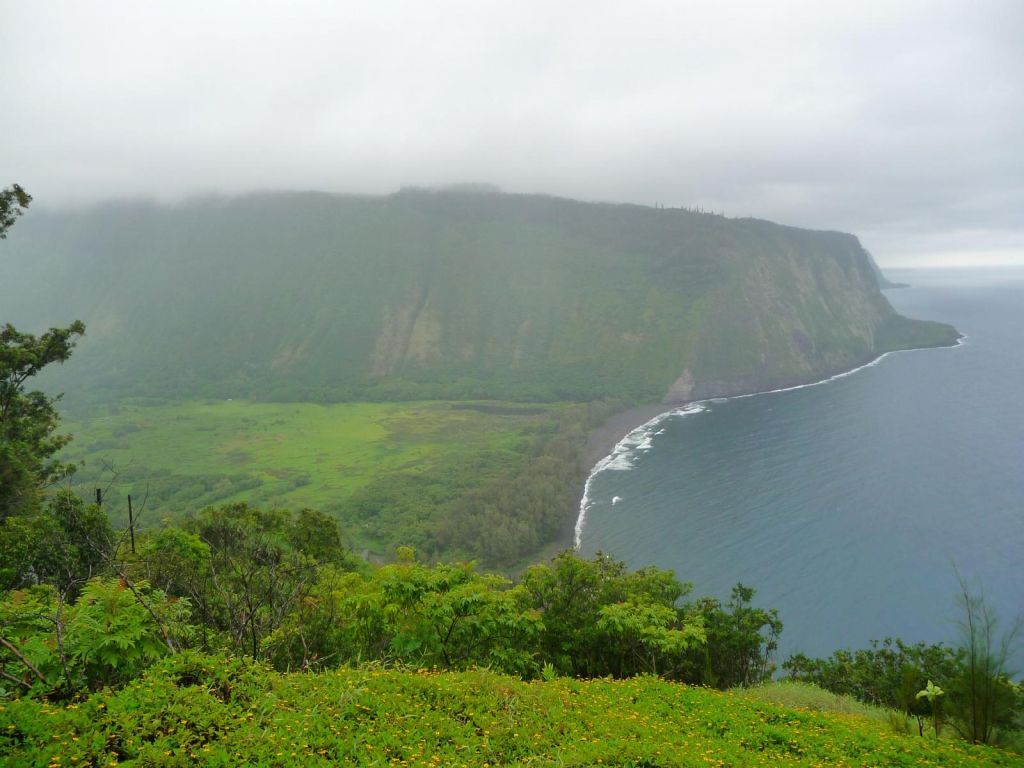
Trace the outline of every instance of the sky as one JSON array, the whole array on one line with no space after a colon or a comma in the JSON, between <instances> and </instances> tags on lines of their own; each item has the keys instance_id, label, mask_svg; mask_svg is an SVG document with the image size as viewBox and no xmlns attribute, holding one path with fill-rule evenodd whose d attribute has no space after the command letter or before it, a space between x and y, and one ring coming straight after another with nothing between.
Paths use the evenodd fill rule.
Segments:
<instances>
[{"instance_id":1,"label":"sky","mask_svg":"<svg viewBox=\"0 0 1024 768\"><path fill-rule=\"evenodd\" d=\"M485 181L510 192L537 192L583 199L694 207L807 227L855 232L883 266L1024 262L1024 4L1021 0L804 2L645 2L492 0L410 2L121 0L24 2L0 0L0 187L18 181L45 207L140 196L169 200L195 195L277 189L386 194L402 187Z\"/></svg>"}]
</instances>

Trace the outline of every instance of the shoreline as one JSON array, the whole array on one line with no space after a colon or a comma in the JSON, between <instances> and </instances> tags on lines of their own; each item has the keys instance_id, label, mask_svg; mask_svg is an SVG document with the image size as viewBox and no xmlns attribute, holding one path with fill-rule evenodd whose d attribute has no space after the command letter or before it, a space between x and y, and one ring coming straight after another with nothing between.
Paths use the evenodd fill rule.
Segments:
<instances>
[{"instance_id":1,"label":"shoreline","mask_svg":"<svg viewBox=\"0 0 1024 768\"><path fill-rule=\"evenodd\" d=\"M614 414L589 433L586 444L578 460L581 467L585 468L586 475L576 497L575 512L571 519L567 518L557 537L538 552L541 561L548 561L561 551L576 548L576 527L587 485L598 464L613 452L618 443L636 429L655 418L684 406L661 403L651 403L632 407Z\"/></svg>"},{"instance_id":2,"label":"shoreline","mask_svg":"<svg viewBox=\"0 0 1024 768\"><path fill-rule=\"evenodd\" d=\"M848 369L844 369L815 379L799 379L791 383L772 389L707 396L699 399L670 403L662 402L636 406L615 414L590 433L579 463L589 468L575 508L577 514L567 524L556 540L546 550L578 549L585 520L588 491L592 478L604 469L600 464L613 454L617 446L633 432L651 422L688 407L713 400L745 398L784 392L821 385L853 374L876 365L888 356L896 353L922 351L937 349L954 349L964 345L967 339L966 335L961 334L954 344L937 346L891 350L880 354Z\"/></svg>"},{"instance_id":3,"label":"shoreline","mask_svg":"<svg viewBox=\"0 0 1024 768\"><path fill-rule=\"evenodd\" d=\"M579 461L586 468L589 474L602 459L611 454L618 443L626 436L649 421L663 414L684 406L685 404L673 405L662 403L651 403L651 404L636 406L614 414L602 424L593 430L588 437L586 446Z\"/></svg>"}]
</instances>

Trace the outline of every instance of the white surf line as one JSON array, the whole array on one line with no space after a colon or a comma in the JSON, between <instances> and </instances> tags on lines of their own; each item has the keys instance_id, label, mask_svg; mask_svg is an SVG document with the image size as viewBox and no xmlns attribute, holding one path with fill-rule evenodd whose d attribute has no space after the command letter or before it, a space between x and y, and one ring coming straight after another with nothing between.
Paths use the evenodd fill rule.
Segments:
<instances>
[{"instance_id":1,"label":"white surf line","mask_svg":"<svg viewBox=\"0 0 1024 768\"><path fill-rule=\"evenodd\" d=\"M588 508L590 504L590 491L594 477L607 469L618 459L625 458L625 454L634 449L641 447L644 441L633 435L646 432L646 437L650 438L650 430L663 420L674 415L683 416L701 412L706 408L705 401L698 401L673 408L660 414L638 426L632 429L617 442L611 453L597 462L591 470L586 481L582 498L580 503L579 512L574 531L574 548L579 550L582 540L582 534Z\"/></svg>"},{"instance_id":2,"label":"white surf line","mask_svg":"<svg viewBox=\"0 0 1024 768\"><path fill-rule=\"evenodd\" d=\"M617 442L611 453L597 462L591 470L585 483L583 495L580 503L578 516L574 529L574 550L580 550L587 511L590 504L590 493L593 479L629 450L626 444L635 433L654 427L661 421L674 415L684 416L704 411L707 403L719 403L734 399L740 399L785 392L822 385L849 376L878 364L886 357L899 353L925 351L940 349L954 349L966 345L968 335L962 335L954 346L942 347L930 347L893 350L882 354L865 364L818 381L776 389L726 397L715 397L691 402L677 407L658 415L630 431Z\"/></svg>"}]
</instances>

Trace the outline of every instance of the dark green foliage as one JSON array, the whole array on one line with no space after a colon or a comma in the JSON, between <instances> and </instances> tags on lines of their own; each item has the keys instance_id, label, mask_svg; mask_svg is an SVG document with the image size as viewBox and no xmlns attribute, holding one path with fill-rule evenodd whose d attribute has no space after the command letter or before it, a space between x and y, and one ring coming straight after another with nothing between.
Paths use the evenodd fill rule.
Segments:
<instances>
[{"instance_id":1,"label":"dark green foliage","mask_svg":"<svg viewBox=\"0 0 1024 768\"><path fill-rule=\"evenodd\" d=\"M33 566L35 578L55 584L60 588L74 593L81 583L103 572L114 547L114 534L104 511L97 505L84 503L78 496L60 491L50 499L47 505L47 513L55 523L53 534L43 544L43 556L48 559Z\"/></svg>"},{"instance_id":2,"label":"dark green foliage","mask_svg":"<svg viewBox=\"0 0 1024 768\"><path fill-rule=\"evenodd\" d=\"M95 504L85 504L78 496L62 491L55 494L40 507L8 516L0 522L0 590L22 587L41 582L53 584L65 594L73 596L87 580L104 572L114 548L114 535L104 511Z\"/></svg>"},{"instance_id":3,"label":"dark green foliage","mask_svg":"<svg viewBox=\"0 0 1024 768\"><path fill-rule=\"evenodd\" d=\"M425 567L407 558L364 577L327 572L325 581L274 638L273 660L277 666L288 668L335 666L360 660L399 661L420 667L458 669L485 666L528 677L535 672L534 649L536 635L542 630L539 616L524 610L522 593L500 577L477 574L471 565ZM325 609L332 621L324 622Z\"/></svg>"},{"instance_id":4,"label":"dark green foliage","mask_svg":"<svg viewBox=\"0 0 1024 768\"><path fill-rule=\"evenodd\" d=\"M39 336L18 332L10 323L0 327L0 522L9 515L29 512L38 506L41 489L72 469L54 459L55 454L70 440L70 436L55 434L60 420L55 405L57 399L38 391L25 391L26 383L49 365L68 360L78 338L84 334L85 328L79 321L66 328L53 328Z\"/></svg>"},{"instance_id":5,"label":"dark green foliage","mask_svg":"<svg viewBox=\"0 0 1024 768\"><path fill-rule=\"evenodd\" d=\"M775 609L766 610L752 606L755 590L738 583L733 589L730 601L724 605L719 600L707 598L696 602L695 609L703 619L707 641L700 653L691 654L693 665L687 679L703 684L724 689L740 686L752 686L769 679L774 670L774 655L783 626Z\"/></svg>"},{"instance_id":6,"label":"dark green foliage","mask_svg":"<svg viewBox=\"0 0 1024 768\"><path fill-rule=\"evenodd\" d=\"M459 669L482 665L527 677L538 675L546 664L559 673L580 676L627 676L645 672L709 683L691 674L695 658L704 659L704 618L709 617L715 627L713 654L723 653L723 666L751 670L770 654L772 638L762 637L749 615L757 613L744 602L731 604L729 614L707 601L697 607L678 604L688 589L669 572L651 568L629 573L624 564L601 555L590 562L565 552L547 565L532 565L517 586L500 577L477 573L473 565L426 565L416 562L410 548L401 548L396 564L358 573L336 547L329 550L338 565L319 565L286 537L304 524L303 516L261 512L239 505L207 511L187 524L192 533L169 528L150 538L141 551L140 574L171 593L189 596L202 644L209 648L221 646L269 660L282 669L331 667L370 660ZM718 679L718 685L755 681L754 672L744 680Z\"/></svg>"},{"instance_id":7,"label":"dark green foliage","mask_svg":"<svg viewBox=\"0 0 1024 768\"><path fill-rule=\"evenodd\" d=\"M373 710L369 704L348 708L371 679L392 674L398 698L421 688L415 676L380 672L384 666L450 670L489 669L559 687L558 713L569 707L578 683L559 683L558 676L638 678L631 700L603 713L608 722L631 722L678 709L662 699L650 712L637 705L647 674L718 687L752 684L766 677L780 624L775 612L752 607L753 590L738 584L729 603L706 599L681 603L689 588L670 572L647 568L632 572L606 555L583 561L567 551L548 564L529 567L519 584L477 571L473 564L426 566L407 548L399 548L394 564L374 568L347 555L329 518L307 510L294 514L231 504L140 537L138 556L116 548L104 561L116 578L91 578L76 597L46 584L9 592L0 598L0 709L0 750L36 755L41 731L33 725L46 707L29 700L80 700L83 692L112 687L89 704L90 718L75 724L62 753L90 760L99 754L151 760L150 744L160 744L163 757L188 754L188 761L263 759L236 740L220 743L222 735L264 713L294 711L278 704L294 679L271 677L263 660L280 669L321 673L294 678L303 689L302 720L337 735L348 719ZM939 646L905 646L897 641L855 657L855 679L884 683L873 695L905 703L923 675L951 673L952 690L957 691L960 658ZM448 723L474 723L492 760L494 743L512 760L527 756L526 744L541 743L543 728L514 726L502 737L492 718L516 720L521 704L503 693L498 710L483 701L444 715ZM757 706L756 726L730 747L779 760L819 748L819 759L840 754L825 745L796 747L793 735L778 741L780 720L761 704ZM334 742L310 751L314 738L277 720L272 741L308 759L347 754ZM696 715L682 749L700 733L720 741L737 727L737 712ZM360 667L358 686L333 700L345 713L317 703L335 668ZM851 671L835 660L803 661L786 665L808 676L851 677ZM407 730L424 719L418 711L389 741L396 759L414 762ZM221 656L196 656L188 648L249 655L251 665ZM1000 689L1019 698L1019 688L999 677ZM502 692L521 685L512 679L494 679ZM883 737L868 748L874 758L888 747ZM640 732L649 744L654 734L649 721ZM1013 723L998 709L998 723L1003 730ZM580 725L588 735L601 725L591 721ZM121 717L131 716L132 727L116 729ZM398 710L391 704L386 721L392 724ZM517 738L519 729L531 734L529 743ZM359 727L385 722L374 717Z\"/></svg>"},{"instance_id":8,"label":"dark green foliage","mask_svg":"<svg viewBox=\"0 0 1024 768\"><path fill-rule=\"evenodd\" d=\"M348 558L348 552L342 541L341 533L335 519L321 512L310 509L301 509L286 524L285 537L294 548L322 563L334 563Z\"/></svg>"},{"instance_id":9,"label":"dark green foliage","mask_svg":"<svg viewBox=\"0 0 1024 768\"><path fill-rule=\"evenodd\" d=\"M869 704L897 709L906 710L911 687L920 682L920 687L913 691L914 696L929 679L943 686L954 675L959 661L957 651L945 645L919 643L911 646L898 639L887 638L880 643L874 640L869 649L839 650L826 659L813 659L798 653L786 660L782 666L790 678L812 683L838 694L847 695Z\"/></svg>"},{"instance_id":10,"label":"dark green foliage","mask_svg":"<svg viewBox=\"0 0 1024 768\"><path fill-rule=\"evenodd\" d=\"M965 739L975 743L994 743L1002 730L1021 728L1024 723L1024 689L1011 680L1009 663L1019 645L1024 624L1024 617L1019 617L1005 629L1001 629L997 616L981 592L972 592L960 576L961 592L959 596L961 615L959 625L961 633L960 662L947 682L954 726Z\"/></svg>"},{"instance_id":11,"label":"dark green foliage","mask_svg":"<svg viewBox=\"0 0 1024 768\"><path fill-rule=\"evenodd\" d=\"M647 672L686 680L694 652L703 659L704 635L702 614L678 602L688 589L667 572L648 569L629 573L623 564L602 556L588 562L565 552L548 565L531 566L518 586L498 577L478 574L472 566L424 565L414 562L410 550L402 550L398 563L361 574L321 566L306 584L302 599L291 604L283 620L266 636L265 655L282 669L331 667L366 660L399 661L423 667L464 668L483 665L526 677L538 675L546 664L558 673L581 676L626 676ZM202 632L223 632L232 621L200 612L208 598L191 593ZM761 643L745 650L756 659L766 651ZM726 650L721 630L716 639ZM188 570L202 574L204 565Z\"/></svg>"},{"instance_id":12,"label":"dark green foliage","mask_svg":"<svg viewBox=\"0 0 1024 768\"><path fill-rule=\"evenodd\" d=\"M1007 663L1012 655L1020 621L999 634L996 618L981 596L972 593L962 584L962 644L955 648L944 645L906 644L899 639L873 643L871 648L856 651L840 650L827 659L811 659L802 654L793 655L782 665L791 678L817 685L838 694L849 695L868 703L897 709L918 719L919 733L923 735L925 719L931 719L936 733L946 721L966 740L977 743L1019 744L1024 723L1024 691L1011 679ZM918 695L931 681L945 692L935 704Z\"/></svg>"},{"instance_id":13,"label":"dark green foliage","mask_svg":"<svg viewBox=\"0 0 1024 768\"><path fill-rule=\"evenodd\" d=\"M566 510L574 510L588 468L581 465L580 460L589 433L615 411L615 402L591 403L584 413L569 412L549 424L522 453L518 468L514 472L475 485L436 515L430 550L440 554L480 558L484 563L508 566L530 555L559 536L566 526Z\"/></svg>"},{"instance_id":14,"label":"dark green foliage","mask_svg":"<svg viewBox=\"0 0 1024 768\"><path fill-rule=\"evenodd\" d=\"M538 426L518 450L482 451L456 464L449 463L426 472L418 469L397 474L384 474L332 509L344 524L377 552L389 552L399 545L410 545L431 559L476 559L487 565L509 568L564 533L588 470L579 461L590 431L622 405L612 400L570 407Z\"/></svg>"},{"instance_id":15,"label":"dark green foliage","mask_svg":"<svg viewBox=\"0 0 1024 768\"><path fill-rule=\"evenodd\" d=\"M348 560L337 566L315 566L300 553L289 554L266 533L275 529L265 521L253 526L254 510L225 507L195 527L201 535L162 531L144 548L142 559L153 582L190 597L199 636L207 647L225 646L272 662L281 669L317 669L373 660L452 669L486 666L525 677L537 676L546 663L565 674L626 676L645 671L677 676L684 665L683 654L704 641L700 620L675 604L685 590L670 573L647 569L632 574L607 557L585 562L566 552L548 566L533 566L518 586L498 576L479 574L473 565L424 565L415 561L411 548L401 548L396 564L361 572L348 571ZM210 524L218 516L228 521Z\"/></svg>"},{"instance_id":16,"label":"dark green foliage","mask_svg":"<svg viewBox=\"0 0 1024 768\"><path fill-rule=\"evenodd\" d=\"M140 557L135 567L156 587L174 596L200 595L204 593L205 585L210 580L209 565L211 557L210 545L197 534L175 526L168 526L146 536L140 536L142 542L139 551Z\"/></svg>"},{"instance_id":17,"label":"dark green foliage","mask_svg":"<svg viewBox=\"0 0 1024 768\"><path fill-rule=\"evenodd\" d=\"M7 231L28 207L33 199L18 183L0 191L0 239L6 239Z\"/></svg>"},{"instance_id":18,"label":"dark green foliage","mask_svg":"<svg viewBox=\"0 0 1024 768\"><path fill-rule=\"evenodd\" d=\"M588 562L566 551L554 559L550 565L532 565L523 576L522 587L529 596L529 604L543 616L544 628L538 649L542 660L562 674L587 677L607 675L625 676L646 672L678 677L686 649L703 644L704 633L701 621L676 604L691 588L677 581L671 572L648 568L629 573L622 562L600 554Z\"/></svg>"},{"instance_id":19,"label":"dark green foliage","mask_svg":"<svg viewBox=\"0 0 1024 768\"><path fill-rule=\"evenodd\" d=\"M136 677L154 661L170 651L163 634L166 630L183 639L192 631L186 622L189 612L187 603L168 599L163 593L140 582L131 589L121 580L96 578L87 583L74 603L66 604L61 594L49 584L10 593L0 604L0 670L6 683L15 685L14 693L30 693L50 697L70 697L80 690L122 685Z\"/></svg>"},{"instance_id":20,"label":"dark green foliage","mask_svg":"<svg viewBox=\"0 0 1024 768\"><path fill-rule=\"evenodd\" d=\"M428 566L416 561L411 548L400 548L396 564L370 569L347 555L329 518L309 512L260 511L240 504L201 512L181 528L170 526L141 538L136 556L122 550L109 556L109 567L128 591L121 601L133 598L148 612L155 597L145 598L146 583L185 606L174 620L188 615L192 629L171 629L150 612L154 627L169 650L191 642L207 649L223 649L271 661L281 669L317 669L371 661L457 669L485 666L519 676L536 677L548 666L552 674L625 677L646 672L703 683L691 675L694 656L704 659L704 617L722 623L707 601L700 608L679 603L688 590L671 572L648 568L633 572L604 555L587 562L566 551L548 564L529 567L518 586L499 576L478 573L473 564ZM717 627L714 641L734 664L739 653L758 660L767 648L761 641L737 651L733 635ZM55 593L77 610L82 601L64 591ZM30 644L38 639L23 633L18 642ZM319 562L310 554L316 550L324 559Z\"/></svg>"},{"instance_id":21,"label":"dark green foliage","mask_svg":"<svg viewBox=\"0 0 1024 768\"><path fill-rule=\"evenodd\" d=\"M48 366L67 361L76 342L85 332L85 326L77 320L66 328L51 328L40 336L19 332L9 322L0 327L0 526L12 515L32 515L38 510L43 488L74 469L55 460L54 455L69 442L71 436L55 434L59 421L55 405L60 396L52 397L38 391L26 391L26 383ZM5 239L9 229L33 199L18 185L0 191L0 239ZM0 284L10 284L10 280L2 279ZM16 527L25 527L22 520Z\"/></svg>"},{"instance_id":22,"label":"dark green foliage","mask_svg":"<svg viewBox=\"0 0 1024 768\"><path fill-rule=\"evenodd\" d=\"M205 548L186 541L164 541L161 550L165 567L180 570L171 557L172 552L184 550L200 577L189 581L186 596L190 597L198 613L198 621L206 630L216 632L230 650L261 658L261 643L304 598L316 579L316 560L295 546L295 540L303 540L335 560L341 554L340 539L326 530L321 537L312 538L307 530L310 515L301 513L296 518L284 510L259 511L242 503L203 511L185 521L184 530L195 535ZM318 522L336 529L336 525L327 517L319 516ZM156 574L157 580L168 580L172 574ZM204 632L205 642L209 643L208 633Z\"/></svg>"}]
</instances>

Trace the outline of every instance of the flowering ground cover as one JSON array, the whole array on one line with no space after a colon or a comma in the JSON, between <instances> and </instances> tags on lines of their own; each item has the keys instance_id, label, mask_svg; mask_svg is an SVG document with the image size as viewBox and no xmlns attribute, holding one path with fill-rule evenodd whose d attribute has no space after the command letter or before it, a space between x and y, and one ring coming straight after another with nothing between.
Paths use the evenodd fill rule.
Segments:
<instances>
[{"instance_id":1,"label":"flowering ground cover","mask_svg":"<svg viewBox=\"0 0 1024 768\"><path fill-rule=\"evenodd\" d=\"M242 660L186 654L165 660L119 692L100 691L79 702L61 704L25 699L0 704L0 764L7 766L292 766L310 767L335 765L398 766L598 765L635 766L1021 766L1020 756L990 748L897 733L880 720L856 714L816 712L773 705L739 693L723 693L642 677L627 679L522 681L482 670L456 673L371 667L314 674L280 674Z\"/></svg>"}]
</instances>

